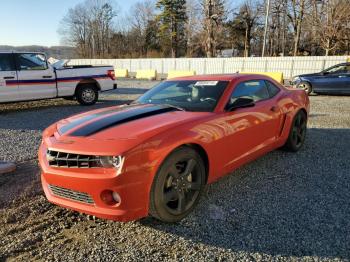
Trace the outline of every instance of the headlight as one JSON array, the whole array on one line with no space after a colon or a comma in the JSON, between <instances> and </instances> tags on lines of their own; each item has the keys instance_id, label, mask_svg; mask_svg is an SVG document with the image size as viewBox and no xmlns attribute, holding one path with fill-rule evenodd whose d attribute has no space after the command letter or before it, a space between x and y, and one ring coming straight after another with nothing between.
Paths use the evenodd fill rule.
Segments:
<instances>
[{"instance_id":1,"label":"headlight","mask_svg":"<svg viewBox=\"0 0 350 262\"><path fill-rule=\"evenodd\" d=\"M302 81L301 80L299 76L297 76L293 78L292 82L295 83Z\"/></svg>"},{"instance_id":2,"label":"headlight","mask_svg":"<svg viewBox=\"0 0 350 262\"><path fill-rule=\"evenodd\" d=\"M113 167L118 169L122 166L124 158L121 156L102 156L104 157L100 157L100 163L102 167L109 168L113 168Z\"/></svg>"}]
</instances>

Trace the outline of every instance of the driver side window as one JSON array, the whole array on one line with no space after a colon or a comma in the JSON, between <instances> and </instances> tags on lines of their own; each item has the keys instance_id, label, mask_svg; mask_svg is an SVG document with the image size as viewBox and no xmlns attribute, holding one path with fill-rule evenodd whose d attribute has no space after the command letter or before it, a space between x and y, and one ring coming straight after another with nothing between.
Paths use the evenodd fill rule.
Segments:
<instances>
[{"instance_id":1,"label":"driver side window","mask_svg":"<svg viewBox=\"0 0 350 262\"><path fill-rule=\"evenodd\" d=\"M19 70L46 70L48 67L47 62L45 56L41 54L31 53L24 53L20 54L17 54L17 66Z\"/></svg>"},{"instance_id":2,"label":"driver side window","mask_svg":"<svg viewBox=\"0 0 350 262\"><path fill-rule=\"evenodd\" d=\"M234 103L238 98L250 98L254 100L254 102L257 102L263 100L269 99L269 94L265 81L261 80L253 80L249 81L243 82L237 85L232 94L230 104Z\"/></svg>"},{"instance_id":3,"label":"driver side window","mask_svg":"<svg viewBox=\"0 0 350 262\"><path fill-rule=\"evenodd\" d=\"M334 67L327 72L330 74L335 74L350 73L350 66L345 65L342 65Z\"/></svg>"}]
</instances>

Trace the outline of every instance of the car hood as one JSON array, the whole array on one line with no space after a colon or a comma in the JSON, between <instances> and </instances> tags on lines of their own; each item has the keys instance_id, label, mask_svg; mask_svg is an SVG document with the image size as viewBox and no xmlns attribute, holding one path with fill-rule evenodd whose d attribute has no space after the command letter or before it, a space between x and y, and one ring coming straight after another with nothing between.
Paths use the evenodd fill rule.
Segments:
<instances>
[{"instance_id":1,"label":"car hood","mask_svg":"<svg viewBox=\"0 0 350 262\"><path fill-rule=\"evenodd\" d=\"M319 72L318 73L304 74L296 76L299 77L311 77L323 75L321 74L323 73Z\"/></svg>"},{"instance_id":2,"label":"car hood","mask_svg":"<svg viewBox=\"0 0 350 262\"><path fill-rule=\"evenodd\" d=\"M183 111L173 107L164 105L126 105L96 110L78 115L59 121L56 126L56 131L54 135L50 137L48 143L51 148L59 148L68 152L74 152L78 153L85 152L88 147L96 154L103 155L107 155L116 151L126 151L140 144L150 138L169 129L179 128L183 124L190 122L194 122L213 114L208 112L191 112Z\"/></svg>"}]
</instances>

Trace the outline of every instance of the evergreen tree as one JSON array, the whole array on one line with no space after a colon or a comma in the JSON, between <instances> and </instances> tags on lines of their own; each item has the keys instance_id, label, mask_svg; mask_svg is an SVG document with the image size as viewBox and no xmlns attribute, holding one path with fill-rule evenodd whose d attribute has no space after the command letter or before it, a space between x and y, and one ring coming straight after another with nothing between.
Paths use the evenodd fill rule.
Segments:
<instances>
[{"instance_id":1,"label":"evergreen tree","mask_svg":"<svg viewBox=\"0 0 350 262\"><path fill-rule=\"evenodd\" d=\"M186 7L186 0L159 0L155 6L160 10L160 14L156 17L160 24L159 31L160 37L162 40L162 45L164 53L169 53L169 49L172 57L178 57L185 54L186 52L185 26L187 22Z\"/></svg>"}]
</instances>

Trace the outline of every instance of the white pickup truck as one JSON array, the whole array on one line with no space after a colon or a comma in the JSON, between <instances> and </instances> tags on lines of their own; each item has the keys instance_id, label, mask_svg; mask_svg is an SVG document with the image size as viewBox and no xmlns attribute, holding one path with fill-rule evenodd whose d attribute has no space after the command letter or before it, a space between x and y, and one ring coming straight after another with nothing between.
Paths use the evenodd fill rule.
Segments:
<instances>
[{"instance_id":1,"label":"white pickup truck","mask_svg":"<svg viewBox=\"0 0 350 262\"><path fill-rule=\"evenodd\" d=\"M61 62L51 65L47 61L45 54L41 53L23 52L0 52L0 103L9 102L34 100L54 98L76 99L82 105L94 105L98 99L99 92L116 89L114 69L112 66L67 66Z\"/></svg>"}]
</instances>

